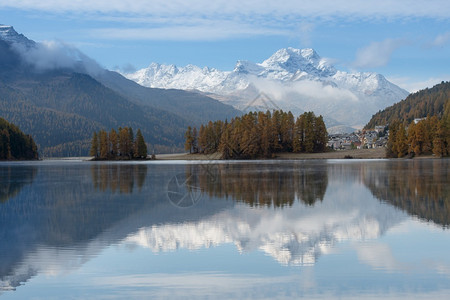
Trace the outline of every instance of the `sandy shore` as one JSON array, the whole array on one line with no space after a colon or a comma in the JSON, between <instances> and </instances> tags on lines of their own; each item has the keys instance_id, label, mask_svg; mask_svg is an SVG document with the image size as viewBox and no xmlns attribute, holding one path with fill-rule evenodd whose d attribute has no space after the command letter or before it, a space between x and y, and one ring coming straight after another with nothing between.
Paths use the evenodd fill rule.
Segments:
<instances>
[{"instance_id":1,"label":"sandy shore","mask_svg":"<svg viewBox=\"0 0 450 300\"><path fill-rule=\"evenodd\" d=\"M346 158L351 157L355 159L378 159L386 157L385 148L379 148L375 149L365 149L347 150L330 152L322 153L279 153L274 159L290 159L294 160L313 159L342 159ZM156 155L156 160L213 160L220 159L220 154L218 153L208 155L200 154L195 154L181 153L179 154L160 154Z\"/></svg>"}]
</instances>

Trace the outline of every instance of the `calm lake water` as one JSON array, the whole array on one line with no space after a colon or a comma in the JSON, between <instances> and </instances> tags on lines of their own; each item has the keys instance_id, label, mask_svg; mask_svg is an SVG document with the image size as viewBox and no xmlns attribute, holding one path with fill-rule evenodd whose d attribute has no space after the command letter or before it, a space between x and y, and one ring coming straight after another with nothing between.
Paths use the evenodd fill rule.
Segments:
<instances>
[{"instance_id":1,"label":"calm lake water","mask_svg":"<svg viewBox=\"0 0 450 300\"><path fill-rule=\"evenodd\" d=\"M76 161L50 161L0 164L0 299L123 299L282 299L301 298L328 299L332 298L353 299L368 298L401 299L450 299L450 160L329 160L314 161L190 162L101 163Z\"/></svg>"}]
</instances>

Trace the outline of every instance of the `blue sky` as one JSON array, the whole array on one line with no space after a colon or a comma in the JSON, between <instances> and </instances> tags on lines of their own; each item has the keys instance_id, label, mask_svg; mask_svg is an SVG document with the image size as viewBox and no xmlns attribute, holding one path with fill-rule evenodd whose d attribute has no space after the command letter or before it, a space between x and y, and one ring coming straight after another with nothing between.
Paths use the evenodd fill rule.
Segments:
<instances>
[{"instance_id":1,"label":"blue sky","mask_svg":"<svg viewBox=\"0 0 450 300\"><path fill-rule=\"evenodd\" d=\"M450 1L446 0L364 0L265 1L249 0L158 0L154 1L142 0L1 0L0 5L0 24L13 25L17 31L36 41L58 41L75 46L107 68L127 70L143 68L154 62L184 66L188 64L213 67L223 70L232 70L237 60L247 60L261 62L279 49L287 47L304 48L314 48L320 56L328 58L338 69L349 71L371 71L381 73L393 82L410 91L432 86L437 83L450 80Z\"/></svg>"}]
</instances>

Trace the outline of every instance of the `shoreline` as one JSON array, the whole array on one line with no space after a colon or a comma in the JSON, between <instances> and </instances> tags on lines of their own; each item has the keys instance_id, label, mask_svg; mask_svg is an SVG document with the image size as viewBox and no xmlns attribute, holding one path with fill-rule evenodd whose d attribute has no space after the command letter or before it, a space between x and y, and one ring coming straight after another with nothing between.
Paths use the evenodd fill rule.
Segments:
<instances>
[{"instance_id":1,"label":"shoreline","mask_svg":"<svg viewBox=\"0 0 450 300\"><path fill-rule=\"evenodd\" d=\"M326 159L386 159L386 148L377 148L375 149L365 149L343 150L330 152L318 153L277 153L276 157L267 159L268 160L304 160L317 159L321 160ZM157 154L155 160L220 160L220 153L208 154L199 154L179 153L177 154Z\"/></svg>"}]
</instances>

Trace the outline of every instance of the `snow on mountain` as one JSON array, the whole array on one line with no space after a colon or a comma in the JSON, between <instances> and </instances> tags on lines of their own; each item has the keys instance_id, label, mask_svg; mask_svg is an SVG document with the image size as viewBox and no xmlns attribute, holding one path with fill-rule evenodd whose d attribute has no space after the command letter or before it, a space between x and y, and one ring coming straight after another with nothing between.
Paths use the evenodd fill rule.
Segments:
<instances>
[{"instance_id":1,"label":"snow on mountain","mask_svg":"<svg viewBox=\"0 0 450 300\"><path fill-rule=\"evenodd\" d=\"M0 39L5 41L9 43L25 45L28 47L32 47L36 44L34 41L30 40L27 38L22 34L18 34L13 27L14 26L4 25L0 24Z\"/></svg>"},{"instance_id":2,"label":"snow on mountain","mask_svg":"<svg viewBox=\"0 0 450 300\"><path fill-rule=\"evenodd\" d=\"M307 111L313 111L317 114L322 114L329 121L327 126L342 125L351 126L355 128L362 127L374 113L405 98L409 93L390 82L380 74L363 72L349 73L337 70L325 59L320 57L314 49L303 49L285 48L277 51L272 56L261 63L255 63L248 61L238 61L233 71L222 71L212 68L202 68L191 65L185 67L169 66L152 63L149 67L130 74L123 74L128 78L144 86L159 88L173 88L189 90L196 90L206 93L215 98L242 110L257 109L279 109L290 110L297 114ZM272 104L264 108L250 106L262 94L270 98Z\"/></svg>"},{"instance_id":3,"label":"snow on mountain","mask_svg":"<svg viewBox=\"0 0 450 300\"><path fill-rule=\"evenodd\" d=\"M332 251L333 247L341 241L363 241L378 238L391 228L405 219L405 213L394 209L390 206L371 197L367 197L367 189L357 183L348 187L352 192L353 197L344 201L334 199L331 195L342 187L342 183L338 180L330 184L329 189L333 192L327 194L330 198L313 206L297 203L288 209L276 210L262 207L254 208L243 205L238 205L197 221L174 223L156 224L152 226L140 228L137 232L131 234L125 239L125 243L134 244L147 248L156 253L175 251L179 249L195 250L219 246L225 244L233 244L241 254L259 250L272 257L282 265L314 265L319 257Z\"/></svg>"}]
</instances>

